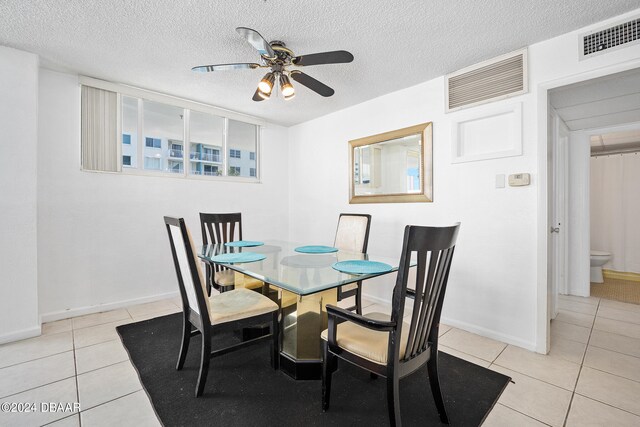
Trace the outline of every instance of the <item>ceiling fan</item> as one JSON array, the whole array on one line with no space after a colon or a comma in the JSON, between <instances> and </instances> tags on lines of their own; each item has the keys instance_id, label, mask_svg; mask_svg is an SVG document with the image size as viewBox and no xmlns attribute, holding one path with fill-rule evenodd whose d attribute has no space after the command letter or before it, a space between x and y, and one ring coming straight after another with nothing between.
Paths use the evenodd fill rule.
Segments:
<instances>
[{"instance_id":1,"label":"ceiling fan","mask_svg":"<svg viewBox=\"0 0 640 427\"><path fill-rule=\"evenodd\" d=\"M310 76L298 70L287 70L291 66L301 67L325 64L348 63L353 61L354 57L350 52L342 50L319 53L307 55L296 56L292 50L286 47L284 42L275 40L268 43L256 30L244 27L239 27L235 30L248 41L260 54L261 58L260 63L238 63L196 66L191 69L198 72L207 72L246 69L266 68L270 69L260 81L252 99L256 101L262 101L269 98L274 91L274 86L278 84L285 100L292 99L295 95L295 90L289 79L292 79L324 97L329 97L336 93L333 89Z\"/></svg>"}]
</instances>

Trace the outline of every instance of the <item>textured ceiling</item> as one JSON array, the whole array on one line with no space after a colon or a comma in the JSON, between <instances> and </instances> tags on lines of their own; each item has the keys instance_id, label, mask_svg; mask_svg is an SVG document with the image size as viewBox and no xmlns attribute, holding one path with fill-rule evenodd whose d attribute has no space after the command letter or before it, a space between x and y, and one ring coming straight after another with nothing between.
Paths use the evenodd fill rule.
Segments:
<instances>
[{"instance_id":1,"label":"textured ceiling","mask_svg":"<svg viewBox=\"0 0 640 427\"><path fill-rule=\"evenodd\" d=\"M417 84L475 63L637 8L638 0L599 1L593 0L484 0L433 1L379 0L322 1L318 0L238 0L234 1L118 0L85 1L69 0L1 0L0 5L0 44L37 53L45 66L167 93L257 116L284 125L299 123L393 91ZM203 64L258 61L257 52L234 31L238 25L256 29L268 40L283 40L297 55L343 49L355 55L354 63L308 67L304 71L334 88L337 94L330 98L323 98L298 85L296 98L288 102L278 98L256 104L250 99L264 70L248 70L203 74L190 72L192 66Z\"/></svg>"}]
</instances>

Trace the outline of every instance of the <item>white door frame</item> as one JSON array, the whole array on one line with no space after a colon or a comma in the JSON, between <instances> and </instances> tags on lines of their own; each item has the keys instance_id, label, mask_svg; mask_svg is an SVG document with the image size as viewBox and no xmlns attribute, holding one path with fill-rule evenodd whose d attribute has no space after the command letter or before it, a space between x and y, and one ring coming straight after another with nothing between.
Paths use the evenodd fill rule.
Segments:
<instances>
[{"instance_id":1,"label":"white door frame","mask_svg":"<svg viewBox=\"0 0 640 427\"><path fill-rule=\"evenodd\" d=\"M545 354L549 351L549 338L550 334L548 274L549 252L548 248L550 226L548 216L549 205L548 200L549 195L548 170L548 104L548 91L555 88L596 78L640 67L640 59L617 64L540 83L535 86L535 94L537 98L538 154L538 182L537 243L537 267L536 328L536 351Z\"/></svg>"}]
</instances>

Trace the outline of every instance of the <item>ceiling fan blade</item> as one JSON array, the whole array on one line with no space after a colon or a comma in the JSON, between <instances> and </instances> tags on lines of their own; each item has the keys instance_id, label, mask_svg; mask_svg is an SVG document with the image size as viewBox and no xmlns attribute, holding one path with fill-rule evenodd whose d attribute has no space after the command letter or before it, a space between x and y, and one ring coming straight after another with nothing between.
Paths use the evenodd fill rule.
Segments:
<instances>
[{"instance_id":1,"label":"ceiling fan blade","mask_svg":"<svg viewBox=\"0 0 640 427\"><path fill-rule=\"evenodd\" d=\"M277 57L275 53L267 41L256 31L252 29L244 27L237 27L236 31L250 43L254 48L258 50L261 55L266 57L273 58Z\"/></svg>"},{"instance_id":2,"label":"ceiling fan blade","mask_svg":"<svg viewBox=\"0 0 640 427\"><path fill-rule=\"evenodd\" d=\"M350 52L342 50L335 51L304 55L293 58L293 65L306 66L327 64L346 63L352 62L354 60L354 56Z\"/></svg>"},{"instance_id":3,"label":"ceiling fan blade","mask_svg":"<svg viewBox=\"0 0 640 427\"><path fill-rule=\"evenodd\" d=\"M192 68L192 71L201 72L226 71L230 70L245 69L252 69L259 68L261 65L254 63L233 63L229 64L225 64L207 65L197 66Z\"/></svg>"},{"instance_id":4,"label":"ceiling fan blade","mask_svg":"<svg viewBox=\"0 0 640 427\"><path fill-rule=\"evenodd\" d=\"M256 89L256 90L252 98L253 101L259 102L264 100L264 98L259 95L259 89Z\"/></svg>"},{"instance_id":5,"label":"ceiling fan blade","mask_svg":"<svg viewBox=\"0 0 640 427\"><path fill-rule=\"evenodd\" d=\"M308 75L299 71L293 71L290 73L290 77L297 82L303 85L321 95L325 97L331 97L335 92L333 89Z\"/></svg>"}]
</instances>

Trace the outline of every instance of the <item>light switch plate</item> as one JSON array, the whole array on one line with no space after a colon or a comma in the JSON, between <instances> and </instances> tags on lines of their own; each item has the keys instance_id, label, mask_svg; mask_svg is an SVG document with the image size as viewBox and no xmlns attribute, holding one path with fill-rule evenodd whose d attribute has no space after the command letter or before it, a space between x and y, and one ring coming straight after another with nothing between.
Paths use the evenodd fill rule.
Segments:
<instances>
[{"instance_id":1,"label":"light switch plate","mask_svg":"<svg viewBox=\"0 0 640 427\"><path fill-rule=\"evenodd\" d=\"M530 183L530 174L528 173L520 173L516 174L513 174L509 175L509 186L513 187L520 186L528 186Z\"/></svg>"},{"instance_id":2,"label":"light switch plate","mask_svg":"<svg viewBox=\"0 0 640 427\"><path fill-rule=\"evenodd\" d=\"M495 180L495 188L505 188L505 175L503 174L497 174Z\"/></svg>"}]
</instances>

